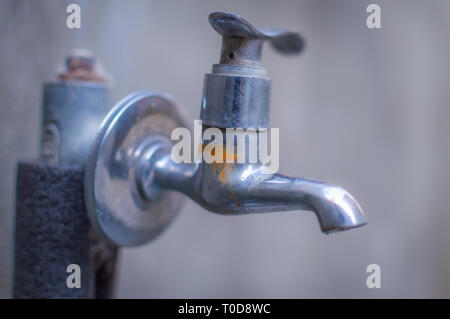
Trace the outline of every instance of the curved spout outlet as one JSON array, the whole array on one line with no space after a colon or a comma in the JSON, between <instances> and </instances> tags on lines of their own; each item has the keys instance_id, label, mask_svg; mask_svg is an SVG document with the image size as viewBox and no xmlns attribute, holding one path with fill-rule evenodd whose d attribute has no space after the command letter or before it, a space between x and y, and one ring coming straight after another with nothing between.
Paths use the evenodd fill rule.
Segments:
<instances>
[{"instance_id":1,"label":"curved spout outlet","mask_svg":"<svg viewBox=\"0 0 450 319\"><path fill-rule=\"evenodd\" d=\"M293 210L297 209L308 210L314 212L318 219L322 232L329 233L343 231L362 226L367 223L366 217L357 201L346 191L340 187L322 182L309 179L288 177L282 175L276 174L262 182L250 190L250 196L254 202L261 202L277 210Z\"/></svg>"},{"instance_id":2,"label":"curved spout outlet","mask_svg":"<svg viewBox=\"0 0 450 319\"><path fill-rule=\"evenodd\" d=\"M149 173L145 173L140 176L148 176L139 182L147 198L155 198L156 192L167 190L173 190L183 193L200 205L211 212L227 215L235 215L295 210L308 210L314 212L318 219L322 232L327 233L342 231L362 226L367 223L365 215L357 202L350 194L340 187L325 183L308 179L290 177L278 174L272 174L267 171L266 167L258 164L241 164L237 163L227 164L175 164L165 149L160 151L158 156L149 161L147 156L144 166ZM156 191L154 185L160 185ZM153 185L149 187L144 185Z\"/></svg>"}]
</instances>

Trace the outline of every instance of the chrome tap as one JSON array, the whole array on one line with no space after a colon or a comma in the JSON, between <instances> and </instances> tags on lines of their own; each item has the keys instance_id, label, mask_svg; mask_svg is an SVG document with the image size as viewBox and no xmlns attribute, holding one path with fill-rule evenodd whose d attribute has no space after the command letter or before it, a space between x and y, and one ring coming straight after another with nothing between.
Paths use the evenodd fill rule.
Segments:
<instances>
[{"instance_id":1,"label":"chrome tap","mask_svg":"<svg viewBox=\"0 0 450 319\"><path fill-rule=\"evenodd\" d=\"M322 231L326 233L346 230L366 225L366 219L357 201L347 192L338 186L303 178L295 178L275 173L259 160L255 162L214 162L180 163L173 160L171 133L177 127L187 127L186 121L177 105L168 96L151 92L138 92L127 97L118 103L104 121L92 149L86 170L85 186L86 202L91 219L98 232L116 244L125 245L138 245L155 238L170 222L180 207L185 195L211 212L228 215L235 215L292 210L309 210L316 214ZM270 80L260 62L263 42L268 39L274 48L283 54L297 54L304 48L304 42L298 33L282 30L256 28L241 17L226 13L212 13L209 17L210 24L223 37L220 64L213 65L212 73L205 75L200 118L204 129L215 128L223 132L231 128L240 128L259 132L269 128L269 106ZM223 141L224 159L231 154L234 159L238 146L233 136L233 141ZM212 142L204 140L203 147Z\"/></svg>"}]
</instances>

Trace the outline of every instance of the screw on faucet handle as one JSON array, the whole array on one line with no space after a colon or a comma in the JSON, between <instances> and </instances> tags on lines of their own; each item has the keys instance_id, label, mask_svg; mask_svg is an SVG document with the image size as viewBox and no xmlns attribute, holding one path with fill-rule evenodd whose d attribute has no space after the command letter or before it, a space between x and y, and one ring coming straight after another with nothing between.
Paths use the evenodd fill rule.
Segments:
<instances>
[{"instance_id":1,"label":"screw on faucet handle","mask_svg":"<svg viewBox=\"0 0 450 319\"><path fill-rule=\"evenodd\" d=\"M214 12L209 15L209 21L214 30L223 36L221 63L242 65L258 63L261 57L262 45L263 41L270 40L272 46L279 52L285 54L297 54L301 52L304 46L304 41L299 33L282 29L257 28L241 17L230 13Z\"/></svg>"}]
</instances>

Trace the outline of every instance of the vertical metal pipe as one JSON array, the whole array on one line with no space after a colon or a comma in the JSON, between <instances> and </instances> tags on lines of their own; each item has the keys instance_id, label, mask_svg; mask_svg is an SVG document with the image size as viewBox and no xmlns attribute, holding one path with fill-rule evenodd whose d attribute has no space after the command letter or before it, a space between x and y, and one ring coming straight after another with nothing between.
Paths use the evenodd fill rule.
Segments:
<instances>
[{"instance_id":1,"label":"vertical metal pipe","mask_svg":"<svg viewBox=\"0 0 450 319\"><path fill-rule=\"evenodd\" d=\"M108 91L107 86L103 79L96 73L95 60L89 52L77 50L66 59L66 71L59 75L59 81L45 83L43 90L41 148L40 157L43 162L51 166L55 166L60 164L83 165L87 158L91 146L100 125L109 110L108 99Z\"/></svg>"},{"instance_id":2,"label":"vertical metal pipe","mask_svg":"<svg viewBox=\"0 0 450 319\"><path fill-rule=\"evenodd\" d=\"M107 88L105 84L101 83L93 83L81 81L72 81L68 82L52 82L44 84L44 89L42 113L41 156L42 160L52 166L67 164L74 164L83 165L87 158L93 140L103 119L106 115L108 110L107 97Z\"/></svg>"},{"instance_id":3,"label":"vertical metal pipe","mask_svg":"<svg viewBox=\"0 0 450 319\"><path fill-rule=\"evenodd\" d=\"M66 60L66 68L57 81L45 83L43 88L41 142L39 163L19 163L17 179L15 271L14 280L14 296L20 298L106 298L111 297L117 249L98 238L95 234L88 220L84 198L83 180L84 176L84 165L95 137L109 109L107 84L97 72L94 57L85 50L77 50L70 54ZM67 286L66 279L71 274L66 272L66 267L71 264L77 264L81 271L81 288L72 288Z\"/></svg>"}]
</instances>

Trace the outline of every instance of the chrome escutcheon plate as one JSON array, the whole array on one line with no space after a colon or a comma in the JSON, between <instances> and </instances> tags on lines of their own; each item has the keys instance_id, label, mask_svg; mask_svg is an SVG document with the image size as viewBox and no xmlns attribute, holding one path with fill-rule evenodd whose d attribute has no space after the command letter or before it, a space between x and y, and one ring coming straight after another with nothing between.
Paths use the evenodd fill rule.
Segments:
<instances>
[{"instance_id":1,"label":"chrome escutcheon plate","mask_svg":"<svg viewBox=\"0 0 450 319\"><path fill-rule=\"evenodd\" d=\"M151 145L165 138L167 143L171 143L170 138L172 130L178 127L188 127L185 118L177 105L167 95L146 91L142 91L129 95L116 104L106 117L93 144L85 170L85 199L89 217L97 233L114 244L126 246L133 246L145 243L153 239L162 232L175 216L183 201L183 195L172 191L165 191L155 200L144 199L137 187L137 178L139 164L143 154Z\"/></svg>"}]
</instances>

